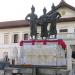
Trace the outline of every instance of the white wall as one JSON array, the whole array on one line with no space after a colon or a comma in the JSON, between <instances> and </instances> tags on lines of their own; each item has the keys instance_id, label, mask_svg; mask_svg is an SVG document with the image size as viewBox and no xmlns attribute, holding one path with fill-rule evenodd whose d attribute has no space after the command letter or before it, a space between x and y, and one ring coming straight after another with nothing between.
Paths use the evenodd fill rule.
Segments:
<instances>
[{"instance_id":1,"label":"white wall","mask_svg":"<svg viewBox=\"0 0 75 75\"><path fill-rule=\"evenodd\" d=\"M58 30L63 29L68 29L68 33L74 33L75 26L75 22L62 22L57 24L57 28Z\"/></svg>"},{"instance_id":2,"label":"white wall","mask_svg":"<svg viewBox=\"0 0 75 75\"><path fill-rule=\"evenodd\" d=\"M7 33L9 34L9 39L8 44L9 44L13 43L13 35L15 34L19 34L19 38L18 42L21 42L19 41L23 40L23 34L28 33L30 38L30 27L22 27L20 28L16 28L4 29L0 29L0 44L4 44L4 34ZM40 29L42 28L38 27L37 28L37 32L41 33L40 32Z\"/></svg>"},{"instance_id":3,"label":"white wall","mask_svg":"<svg viewBox=\"0 0 75 75\"><path fill-rule=\"evenodd\" d=\"M59 8L58 10L60 13L63 19L64 18L71 17L75 17L75 11L73 11L73 10L66 7L62 8ZM66 13L63 15L62 12Z\"/></svg>"}]
</instances>

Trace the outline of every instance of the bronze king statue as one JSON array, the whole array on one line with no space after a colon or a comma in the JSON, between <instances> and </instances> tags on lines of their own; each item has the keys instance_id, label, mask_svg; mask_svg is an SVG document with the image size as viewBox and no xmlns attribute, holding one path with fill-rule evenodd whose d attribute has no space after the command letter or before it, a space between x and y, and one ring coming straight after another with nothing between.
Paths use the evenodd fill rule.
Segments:
<instances>
[{"instance_id":1,"label":"bronze king statue","mask_svg":"<svg viewBox=\"0 0 75 75\"><path fill-rule=\"evenodd\" d=\"M47 31L48 21L48 17L50 17L46 14L46 10L47 11L45 7L44 7L43 11L43 15L39 18L41 25L41 35L42 39L47 39L48 35L48 29Z\"/></svg>"},{"instance_id":2,"label":"bronze king statue","mask_svg":"<svg viewBox=\"0 0 75 75\"><path fill-rule=\"evenodd\" d=\"M57 32L56 25L59 20L61 16L59 12L57 12L55 7L53 3L51 13L50 17L51 15L50 21L51 25L50 26L49 32L49 36L54 35L54 38L57 38Z\"/></svg>"},{"instance_id":3,"label":"bronze king statue","mask_svg":"<svg viewBox=\"0 0 75 75\"><path fill-rule=\"evenodd\" d=\"M32 4L31 13L27 15L25 19L29 21L30 23L30 31L31 29L30 34L32 39L37 39L37 19L38 21L37 15L33 12L35 12L35 8Z\"/></svg>"}]
</instances>

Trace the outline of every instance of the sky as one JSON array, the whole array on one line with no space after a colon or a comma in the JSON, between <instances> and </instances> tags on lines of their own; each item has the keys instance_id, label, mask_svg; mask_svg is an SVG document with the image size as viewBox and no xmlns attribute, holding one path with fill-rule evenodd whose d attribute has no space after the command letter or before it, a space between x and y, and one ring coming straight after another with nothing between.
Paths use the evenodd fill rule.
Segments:
<instances>
[{"instance_id":1,"label":"sky","mask_svg":"<svg viewBox=\"0 0 75 75\"><path fill-rule=\"evenodd\" d=\"M43 14L43 8L46 7L48 13L51 9L52 2L53 4L54 2L55 6L59 4L61 0L0 0L0 22L5 21L9 21L20 20L24 20L26 15L31 12L31 6L34 5L35 7L35 12L38 16L38 17ZM64 1L71 5L75 7L75 0L66 0Z\"/></svg>"}]
</instances>

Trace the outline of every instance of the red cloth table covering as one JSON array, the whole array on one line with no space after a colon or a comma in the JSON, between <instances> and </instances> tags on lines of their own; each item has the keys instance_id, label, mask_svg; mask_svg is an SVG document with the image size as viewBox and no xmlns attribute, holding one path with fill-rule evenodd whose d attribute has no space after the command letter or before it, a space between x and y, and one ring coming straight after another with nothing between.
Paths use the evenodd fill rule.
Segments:
<instances>
[{"instance_id":1,"label":"red cloth table covering","mask_svg":"<svg viewBox=\"0 0 75 75\"><path fill-rule=\"evenodd\" d=\"M57 39L55 40L26 40L22 41L24 40L20 41L20 46L23 46L24 43L32 43L32 45L35 45L35 42L37 42L41 43L42 42L45 46L47 42L57 42L58 44L59 45L65 50L67 47L63 39Z\"/></svg>"}]
</instances>

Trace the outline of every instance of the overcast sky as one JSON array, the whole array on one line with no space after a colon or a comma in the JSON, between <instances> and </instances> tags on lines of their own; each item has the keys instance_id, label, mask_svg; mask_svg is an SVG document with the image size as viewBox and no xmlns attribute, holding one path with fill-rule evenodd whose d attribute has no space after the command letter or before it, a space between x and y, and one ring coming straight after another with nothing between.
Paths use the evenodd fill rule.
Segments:
<instances>
[{"instance_id":1,"label":"overcast sky","mask_svg":"<svg viewBox=\"0 0 75 75\"><path fill-rule=\"evenodd\" d=\"M58 3L62 0L0 0L0 23L1 21L5 21L18 20L24 20L26 15L31 12L31 6L34 5L35 7L35 12L38 16L42 15L43 12L42 11L45 6L47 8L47 12L51 10L51 6L53 2L55 5L60 4ZM67 3L75 7L75 0L65 0Z\"/></svg>"}]
</instances>

